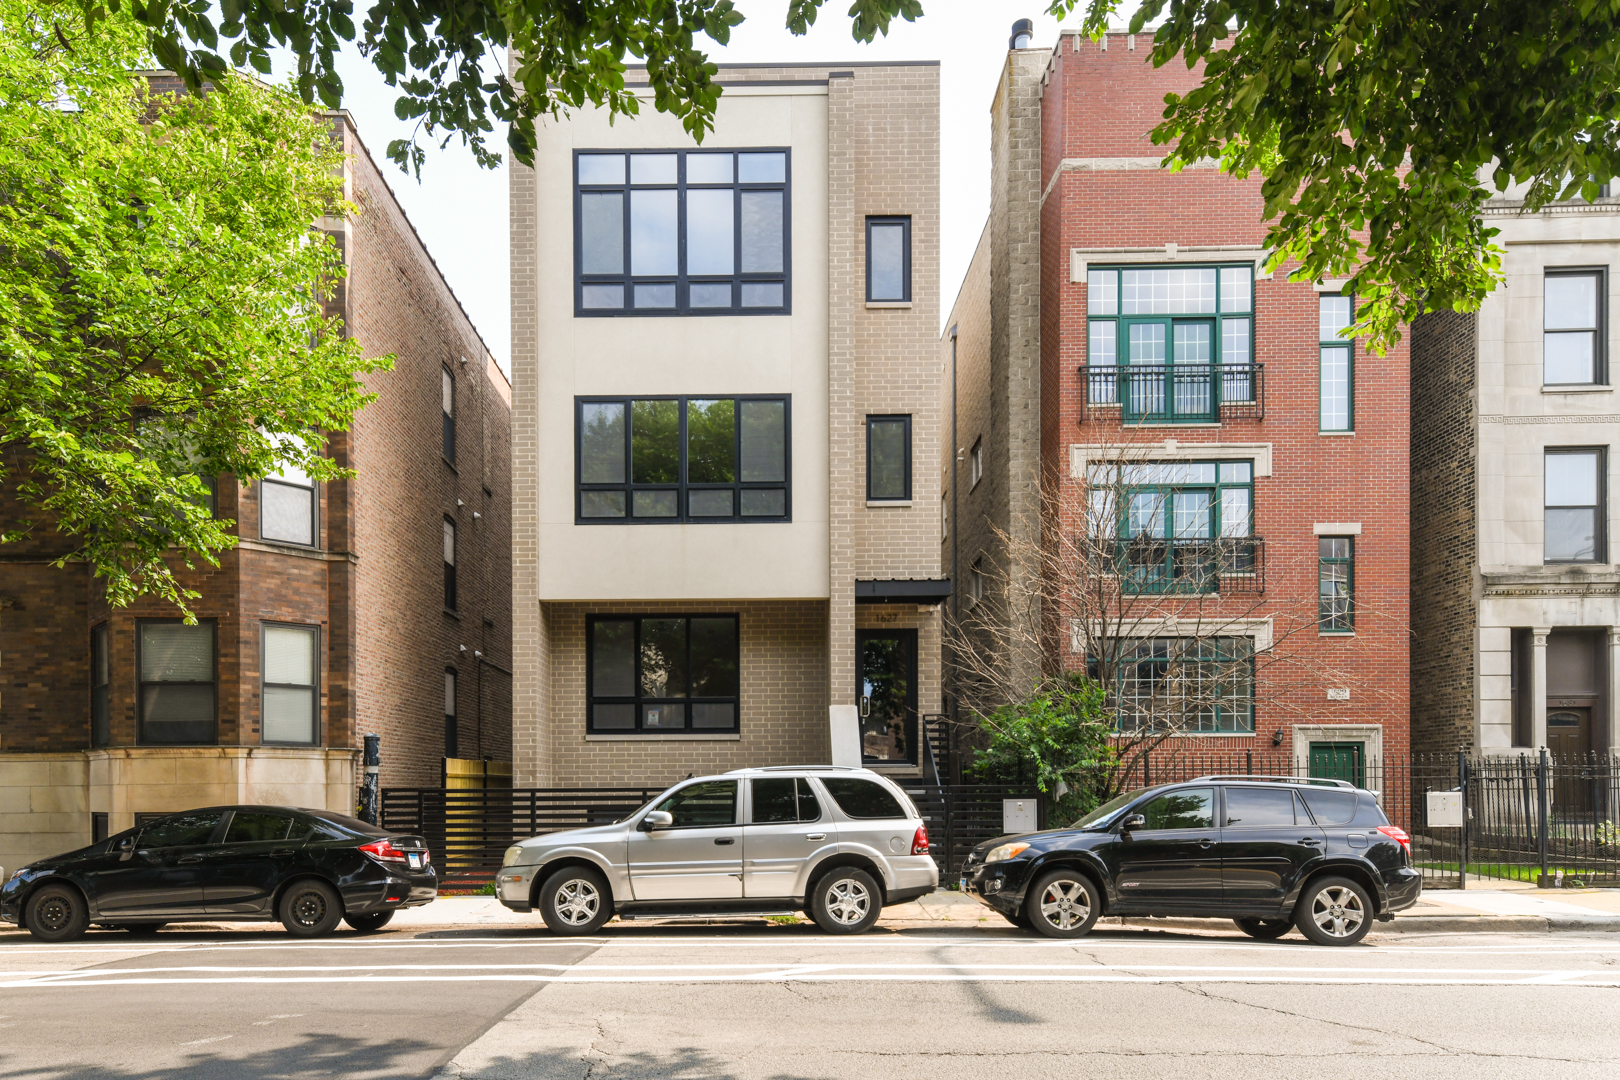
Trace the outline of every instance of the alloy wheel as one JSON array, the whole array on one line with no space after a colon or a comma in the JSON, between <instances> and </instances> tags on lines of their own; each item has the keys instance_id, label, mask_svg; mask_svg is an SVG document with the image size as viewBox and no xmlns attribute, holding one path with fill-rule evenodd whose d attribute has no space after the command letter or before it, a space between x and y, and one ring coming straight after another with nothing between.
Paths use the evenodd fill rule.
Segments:
<instances>
[{"instance_id":1,"label":"alloy wheel","mask_svg":"<svg viewBox=\"0 0 1620 1080\"><path fill-rule=\"evenodd\" d=\"M862 921L867 915L871 906L871 894L860 881L844 878L834 883L827 892L825 907L834 920L845 925L853 925Z\"/></svg>"},{"instance_id":2,"label":"alloy wheel","mask_svg":"<svg viewBox=\"0 0 1620 1080\"><path fill-rule=\"evenodd\" d=\"M557 913L569 926L582 926L588 924L596 917L601 901L600 894L590 881L582 878L574 878L567 881L556 891L554 906Z\"/></svg>"},{"instance_id":3,"label":"alloy wheel","mask_svg":"<svg viewBox=\"0 0 1620 1080\"><path fill-rule=\"evenodd\" d=\"M1332 938L1345 938L1353 936L1361 927L1366 917L1360 896L1353 890L1344 886L1335 885L1322 889L1313 899L1310 917L1322 933Z\"/></svg>"},{"instance_id":4,"label":"alloy wheel","mask_svg":"<svg viewBox=\"0 0 1620 1080\"><path fill-rule=\"evenodd\" d=\"M1065 931L1074 929L1085 923L1091 912L1090 900L1086 890L1080 882L1071 880L1054 880L1042 891L1039 906L1042 915L1052 926Z\"/></svg>"}]
</instances>

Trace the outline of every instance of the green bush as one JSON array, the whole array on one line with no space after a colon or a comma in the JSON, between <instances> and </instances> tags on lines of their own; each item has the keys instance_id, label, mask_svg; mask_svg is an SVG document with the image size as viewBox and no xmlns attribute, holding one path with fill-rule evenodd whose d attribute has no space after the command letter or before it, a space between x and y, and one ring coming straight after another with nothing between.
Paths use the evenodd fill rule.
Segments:
<instances>
[{"instance_id":1,"label":"green bush","mask_svg":"<svg viewBox=\"0 0 1620 1080\"><path fill-rule=\"evenodd\" d=\"M1039 685L1027 700L1002 706L978 719L988 742L970 766L969 775L977 783L1033 783L1048 799L1049 821L1067 823L1109 798L1117 757L1112 741L1115 734L1102 686L1081 673L1067 673Z\"/></svg>"}]
</instances>

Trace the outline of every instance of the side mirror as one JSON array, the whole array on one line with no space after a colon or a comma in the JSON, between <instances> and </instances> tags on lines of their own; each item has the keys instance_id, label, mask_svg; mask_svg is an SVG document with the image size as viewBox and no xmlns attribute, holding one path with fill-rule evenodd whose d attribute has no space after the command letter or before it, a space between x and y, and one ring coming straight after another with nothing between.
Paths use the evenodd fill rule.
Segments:
<instances>
[{"instance_id":1,"label":"side mirror","mask_svg":"<svg viewBox=\"0 0 1620 1080\"><path fill-rule=\"evenodd\" d=\"M640 831L650 832L656 829L672 827L674 818L670 812L655 810L647 813L637 826Z\"/></svg>"},{"instance_id":2,"label":"side mirror","mask_svg":"<svg viewBox=\"0 0 1620 1080\"><path fill-rule=\"evenodd\" d=\"M120 855L120 861L126 861L131 858L135 850L135 837L126 837L124 840L120 841L116 848Z\"/></svg>"},{"instance_id":3,"label":"side mirror","mask_svg":"<svg viewBox=\"0 0 1620 1080\"><path fill-rule=\"evenodd\" d=\"M1121 825L1121 832L1128 832L1133 829L1146 826L1146 820L1144 816L1140 814L1132 814L1125 818Z\"/></svg>"}]
</instances>

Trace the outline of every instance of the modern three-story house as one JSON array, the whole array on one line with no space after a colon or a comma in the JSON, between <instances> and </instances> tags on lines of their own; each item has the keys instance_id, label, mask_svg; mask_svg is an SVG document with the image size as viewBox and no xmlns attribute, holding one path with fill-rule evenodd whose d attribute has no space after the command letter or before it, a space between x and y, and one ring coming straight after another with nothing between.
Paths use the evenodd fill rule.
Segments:
<instances>
[{"instance_id":1,"label":"modern three-story house","mask_svg":"<svg viewBox=\"0 0 1620 1080\"><path fill-rule=\"evenodd\" d=\"M918 771L921 717L940 710L939 605L951 587L938 573L938 361L934 347L939 319L939 67L931 63L723 66L716 124L700 144L648 102L634 119L584 109L541 127L533 168L513 166L511 191L514 382L514 778L517 785L660 784L696 772L796 762L866 763L902 773Z\"/></svg>"}]
</instances>

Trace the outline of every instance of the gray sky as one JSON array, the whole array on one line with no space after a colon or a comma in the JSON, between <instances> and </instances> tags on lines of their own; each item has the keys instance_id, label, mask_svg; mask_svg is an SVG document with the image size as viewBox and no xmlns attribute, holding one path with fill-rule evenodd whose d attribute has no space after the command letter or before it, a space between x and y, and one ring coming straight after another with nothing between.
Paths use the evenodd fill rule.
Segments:
<instances>
[{"instance_id":1,"label":"gray sky","mask_svg":"<svg viewBox=\"0 0 1620 1080\"><path fill-rule=\"evenodd\" d=\"M943 220L942 311L948 312L981 231L988 208L988 109L995 81L1003 62L1012 21L1023 16L1036 20L1035 45L1051 46L1059 25L1029 0L923 0L926 14L915 23L896 22L888 36L866 47L852 40L843 0L828 0L817 25L802 39L783 29L787 0L738 0L746 20L727 47L711 50L719 63L896 60L938 60L942 62L942 208ZM344 56L345 106L353 113L361 135L442 272L501 365L509 370L508 205L505 170L482 171L455 138L442 152L430 145L420 182L399 173L384 157L389 140L409 134L410 126L393 117L395 94L369 64L351 51ZM504 130L494 140L504 147Z\"/></svg>"}]
</instances>

